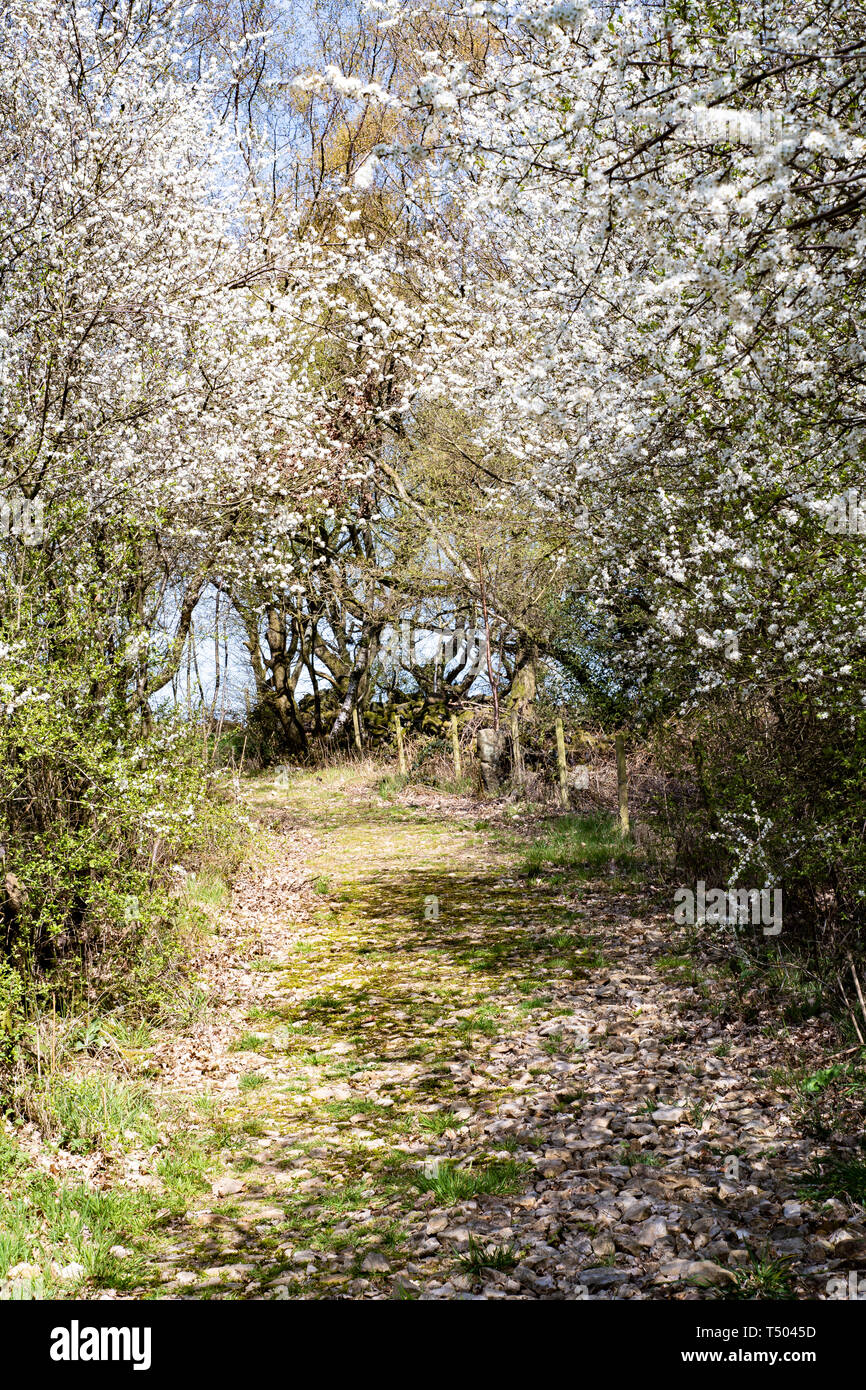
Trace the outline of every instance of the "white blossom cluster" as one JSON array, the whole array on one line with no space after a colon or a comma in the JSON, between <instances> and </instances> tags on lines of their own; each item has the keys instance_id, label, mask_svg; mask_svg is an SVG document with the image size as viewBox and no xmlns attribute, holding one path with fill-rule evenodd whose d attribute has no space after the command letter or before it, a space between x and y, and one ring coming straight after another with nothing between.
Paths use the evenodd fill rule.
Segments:
<instances>
[{"instance_id":1,"label":"white blossom cluster","mask_svg":"<svg viewBox=\"0 0 866 1390\"><path fill-rule=\"evenodd\" d=\"M0 500L17 489L43 507L49 544L63 547L70 565L84 536L118 525L242 576L273 570L275 582L292 583L283 540L308 514L356 486L367 465L359 464L346 417L363 433L371 410L372 384L394 367L404 312L392 291L393 253L374 250L346 212L328 237L317 236L248 177L234 129L217 118L213 71L193 81L180 39L186 5L151 6L135 0L104 8L50 0L9 0L0 32L0 343ZM333 392L321 358L336 345L350 350L355 372Z\"/></svg>"},{"instance_id":2,"label":"white blossom cluster","mask_svg":"<svg viewBox=\"0 0 866 1390\"><path fill-rule=\"evenodd\" d=\"M861 698L866 648L866 549L851 526L832 535L817 512L864 479L866 452L866 344L862 308L866 246L866 13L831 0L741 4L737 29L723 33L700 3L686 8L688 19L642 6L607 9L586 3L467 6L461 16L486 31L483 64L460 48L423 55L428 67L408 102L415 119L427 121L424 142L379 148L382 165L422 166L408 197L432 210L447 205L470 251L469 269L444 266L425 345L410 390L454 402L478 423L474 444L483 460L507 454L522 465L528 501L575 520L576 543L569 583L612 634L624 604L639 604L644 628L622 651L623 669L686 708L721 688L763 700L795 687L821 718L847 711ZM401 5L383 6L397 23Z\"/></svg>"}]
</instances>

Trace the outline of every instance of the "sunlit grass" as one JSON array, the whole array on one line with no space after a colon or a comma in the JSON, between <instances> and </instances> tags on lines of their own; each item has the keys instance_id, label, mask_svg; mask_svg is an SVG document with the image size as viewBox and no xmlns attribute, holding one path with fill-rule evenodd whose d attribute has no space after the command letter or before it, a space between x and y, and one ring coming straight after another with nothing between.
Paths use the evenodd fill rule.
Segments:
<instances>
[{"instance_id":1,"label":"sunlit grass","mask_svg":"<svg viewBox=\"0 0 866 1390\"><path fill-rule=\"evenodd\" d=\"M609 872L612 863L618 872L628 871L635 863L635 850L631 842L622 836L617 820L613 816L600 813L590 816L563 816L537 841L523 853L521 872L529 878L538 878L551 869L566 870L575 875L587 877Z\"/></svg>"}]
</instances>

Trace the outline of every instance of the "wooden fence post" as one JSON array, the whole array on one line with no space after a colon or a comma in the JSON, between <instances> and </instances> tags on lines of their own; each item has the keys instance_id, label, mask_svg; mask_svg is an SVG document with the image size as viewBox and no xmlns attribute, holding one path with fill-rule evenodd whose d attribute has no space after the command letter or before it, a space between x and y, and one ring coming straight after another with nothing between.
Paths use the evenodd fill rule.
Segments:
<instances>
[{"instance_id":1,"label":"wooden fence post","mask_svg":"<svg viewBox=\"0 0 866 1390\"><path fill-rule=\"evenodd\" d=\"M355 745L358 752L362 752L362 744L359 718L357 708L353 706L352 711Z\"/></svg>"},{"instance_id":2,"label":"wooden fence post","mask_svg":"<svg viewBox=\"0 0 866 1390\"><path fill-rule=\"evenodd\" d=\"M407 769L403 739L403 733L399 715L395 713L394 717L397 745L399 770L401 775L407 776Z\"/></svg>"},{"instance_id":3,"label":"wooden fence post","mask_svg":"<svg viewBox=\"0 0 866 1390\"><path fill-rule=\"evenodd\" d=\"M511 733L513 749L513 756L514 778L517 786L523 790L525 782L525 771L519 733L519 722L518 711L514 709L511 715Z\"/></svg>"},{"instance_id":4,"label":"wooden fence post","mask_svg":"<svg viewBox=\"0 0 866 1390\"><path fill-rule=\"evenodd\" d=\"M558 765L560 796L563 806L567 808L569 803L566 756L565 749L563 724L562 719L558 717L556 724L557 761Z\"/></svg>"},{"instance_id":5,"label":"wooden fence post","mask_svg":"<svg viewBox=\"0 0 866 1390\"><path fill-rule=\"evenodd\" d=\"M623 733L616 733L615 739L620 829L624 835L628 835L629 827L627 765L625 747L625 737Z\"/></svg>"},{"instance_id":6,"label":"wooden fence post","mask_svg":"<svg viewBox=\"0 0 866 1390\"><path fill-rule=\"evenodd\" d=\"M455 778L457 780L461 779L462 771L459 734L457 719L456 715L452 714L450 722L454 764Z\"/></svg>"}]
</instances>

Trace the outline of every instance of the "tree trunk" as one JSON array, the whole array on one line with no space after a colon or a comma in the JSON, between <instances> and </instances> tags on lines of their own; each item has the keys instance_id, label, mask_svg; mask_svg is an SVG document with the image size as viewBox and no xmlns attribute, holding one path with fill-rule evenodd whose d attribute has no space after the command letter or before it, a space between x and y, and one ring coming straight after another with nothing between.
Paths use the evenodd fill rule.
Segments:
<instances>
[{"instance_id":1,"label":"tree trunk","mask_svg":"<svg viewBox=\"0 0 866 1390\"><path fill-rule=\"evenodd\" d=\"M350 719L353 707L355 706L361 681L373 658L382 626L378 626L369 632L363 632L356 650L352 669L349 676L345 695L339 706L337 714L327 740L330 745L337 740Z\"/></svg>"},{"instance_id":2,"label":"tree trunk","mask_svg":"<svg viewBox=\"0 0 866 1390\"><path fill-rule=\"evenodd\" d=\"M492 794L499 790L501 761L505 750L506 736L500 731L488 728L479 730L476 738L482 781L485 791Z\"/></svg>"}]
</instances>

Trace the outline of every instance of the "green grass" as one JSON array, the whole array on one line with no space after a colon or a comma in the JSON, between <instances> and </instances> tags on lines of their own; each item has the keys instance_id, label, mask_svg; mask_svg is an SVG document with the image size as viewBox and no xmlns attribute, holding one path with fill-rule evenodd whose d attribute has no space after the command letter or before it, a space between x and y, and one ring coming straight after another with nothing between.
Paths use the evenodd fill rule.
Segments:
<instances>
[{"instance_id":1,"label":"green grass","mask_svg":"<svg viewBox=\"0 0 866 1390\"><path fill-rule=\"evenodd\" d=\"M200 906L220 907L226 905L230 898L230 889L222 876L213 869L205 868L195 874L189 875L185 881L185 890L190 901Z\"/></svg>"},{"instance_id":2,"label":"green grass","mask_svg":"<svg viewBox=\"0 0 866 1390\"><path fill-rule=\"evenodd\" d=\"M415 1177L415 1184L420 1190L433 1192L443 1204L454 1204L467 1198L483 1194L504 1195L515 1194L523 1189L529 1167L514 1160L495 1160L476 1167L462 1167L450 1160L441 1162L437 1172L428 1175L420 1171Z\"/></svg>"},{"instance_id":3,"label":"green grass","mask_svg":"<svg viewBox=\"0 0 866 1390\"><path fill-rule=\"evenodd\" d=\"M224 1125L211 1119L200 1130L195 1115L213 1111L213 1098L203 1095L180 1129L172 1126L173 1111L144 1088L97 1075L79 1076L59 1073L32 1085L26 1097L26 1109L48 1139L80 1153L153 1148L151 1172L160 1182L152 1191L120 1184L98 1189L80 1182L75 1174L67 1182L32 1167L12 1136L0 1134L0 1281L17 1265L25 1264L35 1271L22 1281L18 1277L0 1290L0 1298L63 1298L106 1287L130 1292L149 1286L148 1252L162 1242L161 1228L167 1220L181 1216L210 1188L209 1172ZM112 1253L112 1247L124 1247L120 1255Z\"/></svg>"},{"instance_id":4,"label":"green grass","mask_svg":"<svg viewBox=\"0 0 866 1390\"><path fill-rule=\"evenodd\" d=\"M317 1196L318 1205L336 1215L340 1215L363 1208L370 1197L370 1190L357 1184L348 1184L344 1186L323 1189Z\"/></svg>"},{"instance_id":5,"label":"green grass","mask_svg":"<svg viewBox=\"0 0 866 1390\"><path fill-rule=\"evenodd\" d=\"M125 1289L133 1288L143 1277L142 1259L133 1248L156 1218L156 1200L149 1194L124 1188L102 1191L83 1184L63 1186L51 1176L28 1166L12 1141L0 1138L0 1170L7 1178L14 1173L14 1191L0 1193L0 1280L5 1280L14 1266L25 1263L39 1272L19 1286L7 1286L7 1295L14 1298L65 1296L84 1284ZM110 1253L111 1247L121 1245L131 1253L122 1260ZM62 1268L81 1266L63 1279L51 1264Z\"/></svg>"},{"instance_id":6,"label":"green grass","mask_svg":"<svg viewBox=\"0 0 866 1390\"><path fill-rule=\"evenodd\" d=\"M401 774L383 776L379 781L377 788L378 794L382 799L389 800L408 785L409 779L407 775Z\"/></svg>"},{"instance_id":7,"label":"green grass","mask_svg":"<svg viewBox=\"0 0 866 1390\"><path fill-rule=\"evenodd\" d=\"M785 1301L793 1299L794 1295L791 1285L790 1259L771 1257L768 1251L759 1252L747 1246L749 1265L735 1272L735 1285L725 1287L721 1294L726 1299L738 1300Z\"/></svg>"},{"instance_id":8,"label":"green grass","mask_svg":"<svg viewBox=\"0 0 866 1390\"><path fill-rule=\"evenodd\" d=\"M259 1073L253 1072L250 1072L240 1075L238 1083L240 1091L246 1091L256 1089L267 1084L267 1077Z\"/></svg>"},{"instance_id":9,"label":"green grass","mask_svg":"<svg viewBox=\"0 0 866 1390\"><path fill-rule=\"evenodd\" d=\"M367 1115L388 1118L392 1118L390 1109L382 1106L373 1101L358 1098L346 1101L327 1102L322 1106L323 1111L337 1121L347 1121L356 1115Z\"/></svg>"},{"instance_id":10,"label":"green grass","mask_svg":"<svg viewBox=\"0 0 866 1390\"><path fill-rule=\"evenodd\" d=\"M534 996L528 1002L529 1006L536 1007L552 1002L552 996L549 994L537 994L538 985L536 981L530 980L521 980L518 985L519 992L526 995Z\"/></svg>"},{"instance_id":11,"label":"green grass","mask_svg":"<svg viewBox=\"0 0 866 1390\"><path fill-rule=\"evenodd\" d=\"M519 1006L520 1012L526 1014L531 1012L536 1009L546 1006L551 1002L553 996L547 995L539 995L522 1002Z\"/></svg>"},{"instance_id":12,"label":"green grass","mask_svg":"<svg viewBox=\"0 0 866 1390\"><path fill-rule=\"evenodd\" d=\"M448 1110L418 1114L418 1127L423 1131L439 1135L444 1134L447 1130L458 1128L461 1122L456 1119L452 1111Z\"/></svg>"},{"instance_id":13,"label":"green grass","mask_svg":"<svg viewBox=\"0 0 866 1390\"><path fill-rule=\"evenodd\" d=\"M860 1204L866 1204L866 1160L855 1158L830 1157L816 1161L811 1171L800 1180L799 1195L809 1199L849 1198Z\"/></svg>"},{"instance_id":14,"label":"green grass","mask_svg":"<svg viewBox=\"0 0 866 1390\"><path fill-rule=\"evenodd\" d=\"M664 1160L650 1151L640 1149L635 1146L624 1144L619 1153L619 1162L626 1166L634 1166L659 1167L663 1166Z\"/></svg>"},{"instance_id":15,"label":"green grass","mask_svg":"<svg viewBox=\"0 0 866 1390\"><path fill-rule=\"evenodd\" d=\"M600 813L590 816L561 816L546 835L527 849L522 859L521 870L526 877L537 878L553 869L565 870L578 877L591 877L608 873L611 862L619 872L631 870L635 861L635 850L631 842L622 836L617 820L613 816Z\"/></svg>"},{"instance_id":16,"label":"green grass","mask_svg":"<svg viewBox=\"0 0 866 1390\"><path fill-rule=\"evenodd\" d=\"M303 1013L308 1016L321 1018L326 1021L334 1015L347 1011L352 1005L352 1001L342 1001L331 995L313 996L304 1002Z\"/></svg>"},{"instance_id":17,"label":"green grass","mask_svg":"<svg viewBox=\"0 0 866 1390\"><path fill-rule=\"evenodd\" d=\"M654 964L659 973L688 984L698 984L702 978L697 969L693 960L687 955L661 955L656 958Z\"/></svg>"},{"instance_id":18,"label":"green grass","mask_svg":"<svg viewBox=\"0 0 866 1390\"><path fill-rule=\"evenodd\" d=\"M251 1117L244 1120L241 1125L241 1132L250 1137L261 1137L265 1134L266 1128L265 1124L259 1117Z\"/></svg>"},{"instance_id":19,"label":"green grass","mask_svg":"<svg viewBox=\"0 0 866 1390\"><path fill-rule=\"evenodd\" d=\"M489 1036L494 1036L498 1031L497 1017L498 1011L489 1006L484 1006L469 1018L459 1020L456 1031L462 1038L469 1039L476 1032Z\"/></svg>"},{"instance_id":20,"label":"green grass","mask_svg":"<svg viewBox=\"0 0 866 1390\"><path fill-rule=\"evenodd\" d=\"M31 1086L23 1101L27 1113L39 1126L43 1133L71 1151L78 1153L91 1152L113 1146L128 1148L130 1144L147 1147L156 1141L159 1133L151 1095L144 1086L120 1082L112 1078L95 1075L81 1076L57 1073L45 1077Z\"/></svg>"},{"instance_id":21,"label":"green grass","mask_svg":"<svg viewBox=\"0 0 866 1390\"><path fill-rule=\"evenodd\" d=\"M520 1256L514 1243L497 1245L485 1244L470 1235L467 1251L458 1257L458 1264L461 1270L476 1276L481 1274L486 1269L505 1271L512 1269L519 1263Z\"/></svg>"},{"instance_id":22,"label":"green grass","mask_svg":"<svg viewBox=\"0 0 866 1390\"><path fill-rule=\"evenodd\" d=\"M156 1170L165 1187L168 1206L176 1211L183 1210L210 1187L207 1175L210 1164L208 1156L192 1136L177 1138L169 1151L164 1154L157 1163Z\"/></svg>"}]
</instances>

